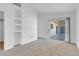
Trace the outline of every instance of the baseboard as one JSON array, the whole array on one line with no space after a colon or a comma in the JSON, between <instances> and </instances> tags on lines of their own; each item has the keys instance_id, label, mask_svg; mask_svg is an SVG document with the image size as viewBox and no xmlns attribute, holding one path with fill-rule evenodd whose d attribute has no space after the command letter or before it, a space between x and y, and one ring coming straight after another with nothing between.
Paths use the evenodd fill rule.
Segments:
<instances>
[{"instance_id":1,"label":"baseboard","mask_svg":"<svg viewBox=\"0 0 79 59\"><path fill-rule=\"evenodd\" d=\"M47 39L43 37L42 37L38 37L38 39Z\"/></svg>"},{"instance_id":2,"label":"baseboard","mask_svg":"<svg viewBox=\"0 0 79 59\"><path fill-rule=\"evenodd\" d=\"M22 42L21 45L22 45L33 42L34 41L39 40L37 39L33 40L27 41L26 42Z\"/></svg>"},{"instance_id":3,"label":"baseboard","mask_svg":"<svg viewBox=\"0 0 79 59\"><path fill-rule=\"evenodd\" d=\"M42 37L38 37L38 39L48 39L50 38Z\"/></svg>"},{"instance_id":4,"label":"baseboard","mask_svg":"<svg viewBox=\"0 0 79 59\"><path fill-rule=\"evenodd\" d=\"M71 45L76 45L76 43L74 43L66 41L66 43L73 44Z\"/></svg>"},{"instance_id":5,"label":"baseboard","mask_svg":"<svg viewBox=\"0 0 79 59\"><path fill-rule=\"evenodd\" d=\"M13 47L21 46L20 45L20 44L18 44Z\"/></svg>"},{"instance_id":6,"label":"baseboard","mask_svg":"<svg viewBox=\"0 0 79 59\"><path fill-rule=\"evenodd\" d=\"M8 48L4 47L4 51L6 51L15 47L12 46Z\"/></svg>"}]
</instances>

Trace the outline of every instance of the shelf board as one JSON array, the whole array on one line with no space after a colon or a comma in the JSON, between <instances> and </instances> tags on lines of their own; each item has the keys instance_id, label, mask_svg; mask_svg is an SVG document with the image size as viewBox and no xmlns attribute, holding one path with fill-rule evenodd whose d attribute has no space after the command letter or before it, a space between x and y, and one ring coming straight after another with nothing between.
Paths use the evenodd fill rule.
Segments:
<instances>
[{"instance_id":1,"label":"shelf board","mask_svg":"<svg viewBox=\"0 0 79 59\"><path fill-rule=\"evenodd\" d=\"M21 17L16 17L15 15L15 19L21 20Z\"/></svg>"},{"instance_id":2,"label":"shelf board","mask_svg":"<svg viewBox=\"0 0 79 59\"><path fill-rule=\"evenodd\" d=\"M23 24L15 24L15 26L21 26Z\"/></svg>"}]
</instances>

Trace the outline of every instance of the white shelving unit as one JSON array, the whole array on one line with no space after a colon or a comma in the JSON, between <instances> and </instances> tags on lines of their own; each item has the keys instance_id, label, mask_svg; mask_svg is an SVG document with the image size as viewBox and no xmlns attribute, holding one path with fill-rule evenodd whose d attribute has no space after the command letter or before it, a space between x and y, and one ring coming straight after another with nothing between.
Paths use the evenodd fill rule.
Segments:
<instances>
[{"instance_id":1,"label":"white shelving unit","mask_svg":"<svg viewBox=\"0 0 79 59\"><path fill-rule=\"evenodd\" d=\"M22 30L21 23L22 25L21 18L21 9L16 8L15 10L14 19L14 23L15 23L14 27L15 33L14 31L15 39L14 43L15 41L15 45L17 45L21 43L21 33L22 35L21 30Z\"/></svg>"}]
</instances>

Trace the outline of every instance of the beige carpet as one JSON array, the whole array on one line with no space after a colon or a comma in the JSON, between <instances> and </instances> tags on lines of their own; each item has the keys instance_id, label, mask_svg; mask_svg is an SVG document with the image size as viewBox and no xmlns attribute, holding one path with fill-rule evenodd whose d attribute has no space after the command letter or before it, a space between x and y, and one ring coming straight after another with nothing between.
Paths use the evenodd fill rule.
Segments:
<instances>
[{"instance_id":1,"label":"beige carpet","mask_svg":"<svg viewBox=\"0 0 79 59\"><path fill-rule=\"evenodd\" d=\"M39 39L39 40L26 44L25 45L16 47L7 51L0 51L0 55L1 55L5 56L3 55L8 56L78 56L79 54L79 49L75 47L77 46L69 44L68 44L64 42L52 40L53 39Z\"/></svg>"}]
</instances>

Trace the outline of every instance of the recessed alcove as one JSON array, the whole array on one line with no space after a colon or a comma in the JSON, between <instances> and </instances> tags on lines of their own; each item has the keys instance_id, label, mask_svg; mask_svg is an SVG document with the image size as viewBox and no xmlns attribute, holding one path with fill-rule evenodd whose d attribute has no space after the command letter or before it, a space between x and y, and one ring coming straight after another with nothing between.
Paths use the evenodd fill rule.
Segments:
<instances>
[{"instance_id":1,"label":"recessed alcove","mask_svg":"<svg viewBox=\"0 0 79 59\"><path fill-rule=\"evenodd\" d=\"M4 12L2 11L0 11L0 49L4 49Z\"/></svg>"}]
</instances>

